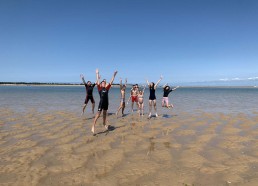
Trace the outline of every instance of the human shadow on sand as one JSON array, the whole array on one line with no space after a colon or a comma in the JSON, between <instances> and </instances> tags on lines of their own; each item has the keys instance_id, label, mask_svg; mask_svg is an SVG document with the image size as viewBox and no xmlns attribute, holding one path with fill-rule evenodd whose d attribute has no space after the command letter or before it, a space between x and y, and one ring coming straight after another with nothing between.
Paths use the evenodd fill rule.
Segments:
<instances>
[{"instance_id":1,"label":"human shadow on sand","mask_svg":"<svg viewBox=\"0 0 258 186\"><path fill-rule=\"evenodd\" d=\"M162 117L165 118L169 118L176 117L178 115L173 115L163 114Z\"/></svg>"},{"instance_id":2,"label":"human shadow on sand","mask_svg":"<svg viewBox=\"0 0 258 186\"><path fill-rule=\"evenodd\" d=\"M127 114L119 115L117 115L117 118L124 118L130 114L128 112Z\"/></svg>"},{"instance_id":3,"label":"human shadow on sand","mask_svg":"<svg viewBox=\"0 0 258 186\"><path fill-rule=\"evenodd\" d=\"M113 131L119 128L125 127L125 125L118 126L116 127L117 126L108 125L108 129L107 129L104 131L103 131L93 134L93 136L97 136L98 135L103 134L107 135L110 131Z\"/></svg>"},{"instance_id":4,"label":"human shadow on sand","mask_svg":"<svg viewBox=\"0 0 258 186\"><path fill-rule=\"evenodd\" d=\"M95 118L95 116L91 116L93 117L84 118L83 120L90 120Z\"/></svg>"}]
</instances>

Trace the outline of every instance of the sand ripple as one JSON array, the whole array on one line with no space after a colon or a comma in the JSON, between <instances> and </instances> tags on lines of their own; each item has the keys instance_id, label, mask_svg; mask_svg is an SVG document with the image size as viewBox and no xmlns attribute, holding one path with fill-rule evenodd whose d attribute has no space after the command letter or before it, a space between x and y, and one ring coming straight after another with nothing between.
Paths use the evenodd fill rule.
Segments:
<instances>
[{"instance_id":1,"label":"sand ripple","mask_svg":"<svg viewBox=\"0 0 258 186\"><path fill-rule=\"evenodd\" d=\"M252 116L248 116L242 113L238 114L204 113L193 115L189 113L183 113L173 116L147 119L146 117L140 118L136 115L128 115L123 118L111 114L108 118L109 124L116 126L113 131L106 131L101 124L101 118L95 129L100 133L96 136L91 135L90 128L93 121L93 115L89 115L85 118L76 113L61 111L57 111L49 113L42 113L32 110L27 113L16 113L11 110L1 109L0 116L0 156L0 185L40 185L122 185L226 185L230 184L241 185L257 185L258 172L258 118L257 113Z\"/></svg>"}]
</instances>

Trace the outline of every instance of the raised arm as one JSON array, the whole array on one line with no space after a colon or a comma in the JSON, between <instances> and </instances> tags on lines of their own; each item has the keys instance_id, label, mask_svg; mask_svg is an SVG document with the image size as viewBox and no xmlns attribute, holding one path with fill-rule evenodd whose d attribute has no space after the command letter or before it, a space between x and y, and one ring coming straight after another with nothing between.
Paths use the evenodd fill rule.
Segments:
<instances>
[{"instance_id":1,"label":"raised arm","mask_svg":"<svg viewBox=\"0 0 258 186\"><path fill-rule=\"evenodd\" d=\"M127 102L127 104L128 104L130 100L132 95L132 90L130 93L130 96Z\"/></svg>"},{"instance_id":2,"label":"raised arm","mask_svg":"<svg viewBox=\"0 0 258 186\"><path fill-rule=\"evenodd\" d=\"M99 80L100 78L99 71L100 70L96 69L96 84L99 85Z\"/></svg>"},{"instance_id":3,"label":"raised arm","mask_svg":"<svg viewBox=\"0 0 258 186\"><path fill-rule=\"evenodd\" d=\"M143 91L142 89L143 95L146 87L146 86L144 86Z\"/></svg>"},{"instance_id":4,"label":"raised arm","mask_svg":"<svg viewBox=\"0 0 258 186\"><path fill-rule=\"evenodd\" d=\"M160 81L162 80L163 76L161 75L159 80L157 82L154 87L154 89L156 89Z\"/></svg>"},{"instance_id":5,"label":"raised arm","mask_svg":"<svg viewBox=\"0 0 258 186\"><path fill-rule=\"evenodd\" d=\"M162 87L164 88L169 84L167 83Z\"/></svg>"},{"instance_id":6,"label":"raised arm","mask_svg":"<svg viewBox=\"0 0 258 186\"><path fill-rule=\"evenodd\" d=\"M122 78L120 78L120 89L122 89Z\"/></svg>"},{"instance_id":7,"label":"raised arm","mask_svg":"<svg viewBox=\"0 0 258 186\"><path fill-rule=\"evenodd\" d=\"M84 75L82 74L80 74L80 76L84 84L85 85L86 85L85 78L84 80Z\"/></svg>"},{"instance_id":8,"label":"raised arm","mask_svg":"<svg viewBox=\"0 0 258 186\"><path fill-rule=\"evenodd\" d=\"M119 71L115 71L111 80L109 84L112 85L116 75L118 72Z\"/></svg>"},{"instance_id":9,"label":"raised arm","mask_svg":"<svg viewBox=\"0 0 258 186\"><path fill-rule=\"evenodd\" d=\"M147 85L149 86L150 85L148 79L146 79Z\"/></svg>"},{"instance_id":10,"label":"raised arm","mask_svg":"<svg viewBox=\"0 0 258 186\"><path fill-rule=\"evenodd\" d=\"M127 84L127 77L125 80L125 84L124 84L126 88Z\"/></svg>"}]
</instances>

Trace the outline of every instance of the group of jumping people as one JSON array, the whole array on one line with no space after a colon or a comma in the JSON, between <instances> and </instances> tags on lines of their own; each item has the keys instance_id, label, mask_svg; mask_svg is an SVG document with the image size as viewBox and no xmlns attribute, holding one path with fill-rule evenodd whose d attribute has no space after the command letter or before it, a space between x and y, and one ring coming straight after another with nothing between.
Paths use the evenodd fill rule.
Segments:
<instances>
[{"instance_id":1,"label":"group of jumping people","mask_svg":"<svg viewBox=\"0 0 258 186\"><path fill-rule=\"evenodd\" d=\"M100 99L98 107L98 111L95 117L91 130L94 135L95 133L95 126L98 119L103 109L103 125L108 131L109 127L107 124L107 112L109 103L108 94L114 80L117 74L117 71L115 71L109 83L104 79L100 82L101 77L97 68L96 70L96 82L92 84L90 80L86 82L83 75L80 76L85 86L86 90L86 96L82 111L82 115L84 112L89 100L91 101L92 105L92 113L94 113L95 103L93 96L93 90L96 84L97 86L100 97ZM130 92L130 96L127 102L128 105L130 98L132 103L131 108L133 113L134 102L135 103L140 117L144 115L144 93L146 85L141 89L139 88L138 84L134 84ZM149 98L149 113L148 118L151 118L152 114L152 107L154 107L155 112L155 116L158 117L156 103L156 96L155 92L157 88L158 84L159 84L163 77L161 75L160 78L155 85L154 81L150 83L147 79L146 81L149 88L150 93ZM125 83L123 85L120 77L120 92L121 96L120 100L120 104L117 110L116 115L118 115L119 111L122 110L122 114L124 117L125 101L125 96L127 83L127 79L125 79ZM175 87L173 90L167 83L163 87L162 107L173 108L173 104L169 104L168 97L169 93L177 89L179 87Z\"/></svg>"}]
</instances>

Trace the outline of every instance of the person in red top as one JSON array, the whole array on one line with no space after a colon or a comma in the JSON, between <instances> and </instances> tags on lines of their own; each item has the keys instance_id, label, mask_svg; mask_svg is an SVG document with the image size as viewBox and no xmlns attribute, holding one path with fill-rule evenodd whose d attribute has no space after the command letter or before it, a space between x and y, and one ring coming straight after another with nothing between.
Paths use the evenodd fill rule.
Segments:
<instances>
[{"instance_id":1,"label":"person in red top","mask_svg":"<svg viewBox=\"0 0 258 186\"><path fill-rule=\"evenodd\" d=\"M110 82L110 83L107 84L106 81L101 81L103 82L99 83L99 72L97 68L96 70L97 86L100 97L100 103L99 101L98 111L95 117L94 122L92 126L92 132L94 136L95 132L95 126L98 119L99 118L102 111L103 109L103 124L107 130L108 128L108 126L106 124L106 118L109 102L108 95L109 89L110 89L113 82L117 73L117 71L115 71L113 76Z\"/></svg>"}]
</instances>

